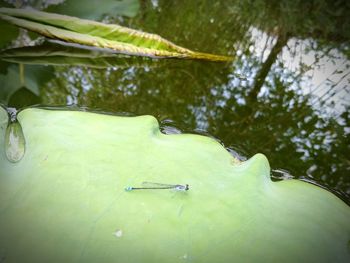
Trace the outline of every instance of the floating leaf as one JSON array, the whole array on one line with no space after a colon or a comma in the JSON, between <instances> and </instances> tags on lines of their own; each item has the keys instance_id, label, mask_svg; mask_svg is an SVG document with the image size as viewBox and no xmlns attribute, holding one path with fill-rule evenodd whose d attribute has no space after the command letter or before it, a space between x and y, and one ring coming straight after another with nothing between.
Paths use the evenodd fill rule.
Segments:
<instances>
[{"instance_id":1,"label":"floating leaf","mask_svg":"<svg viewBox=\"0 0 350 263\"><path fill-rule=\"evenodd\" d=\"M13 262L163 262L268 262L349 262L350 208L333 194L313 185L295 180L271 182L269 163L264 155L258 154L244 162L237 162L216 140L203 136L186 134L166 135L161 133L156 119L150 116L122 117L75 111L57 111L30 108L23 110L17 115L26 137L26 156L15 166L0 154L0 258L4 255ZM125 187L141 185L144 181L168 184L190 184L187 192L176 192L165 190L144 190L125 192ZM0 126L0 144L3 130Z\"/></svg>"},{"instance_id":2,"label":"floating leaf","mask_svg":"<svg viewBox=\"0 0 350 263\"><path fill-rule=\"evenodd\" d=\"M138 0L104 0L102 5L100 1L82 0L77 1L75 0L65 0L64 2L56 5L51 5L45 10L49 12L63 14L71 16L75 16L88 19L100 19L104 14L115 15L119 15L131 17L134 17L137 13L139 9L140 5Z\"/></svg>"},{"instance_id":3,"label":"floating leaf","mask_svg":"<svg viewBox=\"0 0 350 263\"><path fill-rule=\"evenodd\" d=\"M8 22L13 24L41 34L49 38L57 39L73 43L92 46L102 48L108 48L121 53L136 55L156 57L168 57L181 58L200 59L216 61L229 61L233 58L197 52L178 46L171 42L166 40L159 36L154 34L146 33L117 25L105 24L93 21L87 20L61 15L31 10L22 9L0 8L0 18Z\"/></svg>"},{"instance_id":4,"label":"floating leaf","mask_svg":"<svg viewBox=\"0 0 350 263\"><path fill-rule=\"evenodd\" d=\"M6 47L9 43L10 45L11 41L15 40L19 33L19 32L18 28L5 22L0 20L0 49ZM12 7L12 5L2 0L0 0L0 7Z\"/></svg>"},{"instance_id":5,"label":"floating leaf","mask_svg":"<svg viewBox=\"0 0 350 263\"><path fill-rule=\"evenodd\" d=\"M76 44L73 46L65 42L59 41L49 41L37 46L32 46L8 49L0 52L1 59L10 62L40 65L57 65L85 66L95 68L120 67L128 67L132 66L134 67L155 66L154 59L146 57L142 57L126 55L99 49L89 46L84 46ZM159 65L159 61L157 61L157 65Z\"/></svg>"},{"instance_id":6,"label":"floating leaf","mask_svg":"<svg viewBox=\"0 0 350 263\"><path fill-rule=\"evenodd\" d=\"M18 36L18 28L17 28L14 26L4 22L5 21L0 21L0 48L2 48L6 46L7 45Z\"/></svg>"}]
</instances>

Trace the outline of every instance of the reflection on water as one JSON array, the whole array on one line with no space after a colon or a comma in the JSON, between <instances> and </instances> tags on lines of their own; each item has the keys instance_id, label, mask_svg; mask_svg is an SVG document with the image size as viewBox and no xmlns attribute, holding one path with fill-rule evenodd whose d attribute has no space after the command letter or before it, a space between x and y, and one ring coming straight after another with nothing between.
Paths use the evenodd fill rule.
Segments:
<instances>
[{"instance_id":1,"label":"reflection on water","mask_svg":"<svg viewBox=\"0 0 350 263\"><path fill-rule=\"evenodd\" d=\"M316 182L340 192L343 198L350 201L350 96L349 77L350 73L349 48L349 10L345 3L338 5L319 0L311 3L302 1L216 1L161 1L142 1L138 15L134 18L117 17L116 22L134 28L156 33L178 44L194 50L235 56L235 60L228 64L184 60L136 60L118 65L110 61L99 62L92 60L69 64L64 58L64 66L41 67L39 75L55 74L41 83L39 97L44 105L75 105L111 112L131 112L136 115L149 114L156 116L162 124L162 131L166 133L193 132L210 135L218 139L240 159L245 159L258 152L264 153L268 158L274 171L272 176L280 180L292 177ZM114 21L110 16L106 20Z\"/></svg>"}]
</instances>

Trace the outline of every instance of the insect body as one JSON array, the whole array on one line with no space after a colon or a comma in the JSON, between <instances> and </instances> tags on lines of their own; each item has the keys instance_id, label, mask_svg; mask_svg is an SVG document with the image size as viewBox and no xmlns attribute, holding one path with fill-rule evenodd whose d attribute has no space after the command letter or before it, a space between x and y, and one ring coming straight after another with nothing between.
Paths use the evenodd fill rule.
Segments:
<instances>
[{"instance_id":1,"label":"insect body","mask_svg":"<svg viewBox=\"0 0 350 263\"><path fill-rule=\"evenodd\" d=\"M170 189L178 191L185 191L189 190L189 185L187 184L183 185L179 184L174 185L170 184L165 184L149 182L144 182L142 183L143 187L132 187L130 186L125 188L126 191L141 190L151 190L166 189Z\"/></svg>"}]
</instances>

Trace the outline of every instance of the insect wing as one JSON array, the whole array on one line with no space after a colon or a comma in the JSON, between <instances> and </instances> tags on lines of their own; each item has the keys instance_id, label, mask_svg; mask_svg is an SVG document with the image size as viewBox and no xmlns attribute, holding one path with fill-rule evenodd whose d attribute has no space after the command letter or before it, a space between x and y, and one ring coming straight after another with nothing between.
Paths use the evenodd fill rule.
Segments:
<instances>
[{"instance_id":1,"label":"insect wing","mask_svg":"<svg viewBox=\"0 0 350 263\"><path fill-rule=\"evenodd\" d=\"M142 185L144 187L154 188L165 189L176 188L177 186L178 185L165 184L150 182L143 182Z\"/></svg>"},{"instance_id":2,"label":"insect wing","mask_svg":"<svg viewBox=\"0 0 350 263\"><path fill-rule=\"evenodd\" d=\"M187 184L183 185L176 185L174 189L178 191L188 191L189 189L189 185Z\"/></svg>"}]
</instances>

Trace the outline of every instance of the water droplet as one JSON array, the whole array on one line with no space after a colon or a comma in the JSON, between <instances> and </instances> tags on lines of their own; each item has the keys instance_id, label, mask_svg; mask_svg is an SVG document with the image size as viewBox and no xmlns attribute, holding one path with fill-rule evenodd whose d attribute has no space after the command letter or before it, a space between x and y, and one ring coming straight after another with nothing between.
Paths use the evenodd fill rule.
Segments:
<instances>
[{"instance_id":1,"label":"water droplet","mask_svg":"<svg viewBox=\"0 0 350 263\"><path fill-rule=\"evenodd\" d=\"M7 159L11 162L16 162L20 161L23 157L25 152L25 140L22 128L19 122L17 121L13 121L15 122L10 122L8 126L7 127L5 137L5 150Z\"/></svg>"},{"instance_id":2,"label":"water droplet","mask_svg":"<svg viewBox=\"0 0 350 263\"><path fill-rule=\"evenodd\" d=\"M122 230L119 229L115 231L114 234L117 238L118 238L122 237L123 233Z\"/></svg>"}]
</instances>

